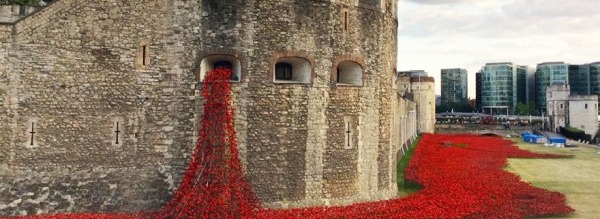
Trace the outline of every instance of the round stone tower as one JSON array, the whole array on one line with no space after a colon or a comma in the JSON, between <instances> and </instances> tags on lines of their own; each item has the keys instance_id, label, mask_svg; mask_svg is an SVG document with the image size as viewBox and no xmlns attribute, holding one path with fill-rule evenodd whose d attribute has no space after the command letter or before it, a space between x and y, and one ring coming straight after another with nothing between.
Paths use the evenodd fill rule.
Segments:
<instances>
[{"instance_id":1,"label":"round stone tower","mask_svg":"<svg viewBox=\"0 0 600 219\"><path fill-rule=\"evenodd\" d=\"M396 0L300 0L266 1L239 0L235 4L225 1L202 1L199 35L200 47L198 77L199 88L204 74L215 67L226 66L233 68L234 103L237 112L236 125L244 165L251 183L262 203L268 207L299 207L317 205L338 205L391 198L397 194L395 179L395 149L390 141L392 110L392 78L395 72L397 20L396 19ZM203 101L197 100L200 107Z\"/></svg>"}]
</instances>

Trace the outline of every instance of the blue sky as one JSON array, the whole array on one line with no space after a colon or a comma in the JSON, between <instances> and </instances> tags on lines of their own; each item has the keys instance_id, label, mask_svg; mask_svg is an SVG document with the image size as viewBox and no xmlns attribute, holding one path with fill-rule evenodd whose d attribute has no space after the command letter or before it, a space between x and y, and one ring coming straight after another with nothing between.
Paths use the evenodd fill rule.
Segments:
<instances>
[{"instance_id":1,"label":"blue sky","mask_svg":"<svg viewBox=\"0 0 600 219\"><path fill-rule=\"evenodd\" d=\"M436 79L436 94L440 93L440 69L445 68L466 68L469 74L469 96L475 99L475 73L487 62L513 62L520 65L526 65L534 69L537 63L553 61L563 61L574 64L581 64L600 61L600 0L398 0L398 70L424 70Z\"/></svg>"}]
</instances>

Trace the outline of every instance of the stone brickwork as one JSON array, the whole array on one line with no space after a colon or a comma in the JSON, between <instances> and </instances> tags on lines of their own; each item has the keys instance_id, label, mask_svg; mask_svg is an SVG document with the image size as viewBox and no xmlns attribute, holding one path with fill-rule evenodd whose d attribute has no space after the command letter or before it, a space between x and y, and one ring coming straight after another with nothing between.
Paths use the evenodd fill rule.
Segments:
<instances>
[{"instance_id":1,"label":"stone brickwork","mask_svg":"<svg viewBox=\"0 0 600 219\"><path fill-rule=\"evenodd\" d=\"M11 130L9 125L9 104L10 98L8 95L8 73L10 70L10 65L8 61L8 53L10 38L11 28L7 25L0 25L0 125L0 145L8 144L10 142ZM2 176L2 169L6 167L9 159L9 155L8 150L0 150L0 179Z\"/></svg>"},{"instance_id":2,"label":"stone brickwork","mask_svg":"<svg viewBox=\"0 0 600 219\"><path fill-rule=\"evenodd\" d=\"M241 79L232 86L236 111L236 127L242 163L255 192L264 206L278 208L345 204L396 197L395 164L402 146L415 136L416 128L410 128L416 121L414 102L396 94L394 83L396 56L396 4L391 0L360 3L356 0L337 1L331 0L239 1L234 4L218 0L178 1L57 0L49 6L13 24L0 24L0 141L0 215L98 211L103 212L153 210L164 203L181 178L196 139L197 121L202 116L201 79L201 61L213 55L232 57L241 65ZM274 83L274 64L290 57L310 63L310 83ZM342 86L335 83L336 65L343 61L354 61L363 68L362 86ZM375 3L376 7L364 6Z\"/></svg>"},{"instance_id":3,"label":"stone brickwork","mask_svg":"<svg viewBox=\"0 0 600 219\"><path fill-rule=\"evenodd\" d=\"M435 93L434 89L435 87L435 83L434 78L430 77L411 77L411 89L415 99L418 122L418 128L419 132L430 133L435 133Z\"/></svg>"}]
</instances>

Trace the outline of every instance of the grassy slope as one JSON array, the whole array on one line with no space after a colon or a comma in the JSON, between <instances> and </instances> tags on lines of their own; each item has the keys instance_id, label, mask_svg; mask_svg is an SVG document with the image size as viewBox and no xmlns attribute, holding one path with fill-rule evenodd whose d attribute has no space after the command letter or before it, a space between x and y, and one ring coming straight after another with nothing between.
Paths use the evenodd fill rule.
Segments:
<instances>
[{"instance_id":1,"label":"grassy slope","mask_svg":"<svg viewBox=\"0 0 600 219\"><path fill-rule=\"evenodd\" d=\"M419 143L421 136L419 136L413 143L410 147L406 155L401 158L397 165L397 179L398 189L400 196L406 196L415 192L421 189L421 187L417 184L405 181L404 178L404 171L408 165L408 164L414 153L417 144Z\"/></svg>"},{"instance_id":2,"label":"grassy slope","mask_svg":"<svg viewBox=\"0 0 600 219\"><path fill-rule=\"evenodd\" d=\"M516 143L521 148L535 152L565 154L573 154L576 158L568 159L509 159L509 164L506 169L521 176L522 180L533 184L534 186L560 192L566 195L568 204L577 211L568 218L600 218L600 159L599 148L594 148L587 146L581 146L574 150L570 148L547 148L540 145L527 144L521 140Z\"/></svg>"}]
</instances>

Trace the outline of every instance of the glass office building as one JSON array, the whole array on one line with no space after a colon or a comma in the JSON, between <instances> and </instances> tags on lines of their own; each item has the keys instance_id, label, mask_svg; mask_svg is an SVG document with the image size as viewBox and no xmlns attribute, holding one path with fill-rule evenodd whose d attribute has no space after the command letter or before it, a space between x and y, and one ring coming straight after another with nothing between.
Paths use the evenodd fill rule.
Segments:
<instances>
[{"instance_id":1,"label":"glass office building","mask_svg":"<svg viewBox=\"0 0 600 219\"><path fill-rule=\"evenodd\" d=\"M454 68L452 69L441 69L441 104L460 103L467 103L468 88L467 75L467 69Z\"/></svg>"},{"instance_id":2,"label":"glass office building","mask_svg":"<svg viewBox=\"0 0 600 219\"><path fill-rule=\"evenodd\" d=\"M586 95L590 94L590 65L569 65L568 69L569 73L569 84L571 88L571 94L577 94Z\"/></svg>"},{"instance_id":3,"label":"glass office building","mask_svg":"<svg viewBox=\"0 0 600 219\"><path fill-rule=\"evenodd\" d=\"M569 65L562 62L548 62L544 63L541 63L537 65L535 76L536 96L536 105L539 111L545 112L546 106L546 89L552 85L561 84L566 84L569 82L569 78L568 71Z\"/></svg>"},{"instance_id":4,"label":"glass office building","mask_svg":"<svg viewBox=\"0 0 600 219\"><path fill-rule=\"evenodd\" d=\"M521 102L526 104L527 100L527 67L515 65L514 63L488 63L482 68L481 83L481 108L485 113L498 114L514 114L517 103Z\"/></svg>"},{"instance_id":5,"label":"glass office building","mask_svg":"<svg viewBox=\"0 0 600 219\"><path fill-rule=\"evenodd\" d=\"M536 90L536 104L539 111L544 112L546 109L546 90L549 86L559 84L569 84L572 94L588 95L592 94L596 94L600 96L600 62L597 62L589 64L577 65L567 64L563 62L548 62L539 64L537 66L535 78Z\"/></svg>"},{"instance_id":6,"label":"glass office building","mask_svg":"<svg viewBox=\"0 0 600 219\"><path fill-rule=\"evenodd\" d=\"M589 81L590 85L590 94L595 94L599 96L599 101L600 99L600 62L596 62L589 64L589 73L590 77Z\"/></svg>"},{"instance_id":7,"label":"glass office building","mask_svg":"<svg viewBox=\"0 0 600 219\"><path fill-rule=\"evenodd\" d=\"M482 109L482 73L483 75L482 71L480 71L475 74L476 80L475 78L476 84L475 83L476 93L476 107L477 111L481 111Z\"/></svg>"}]
</instances>

